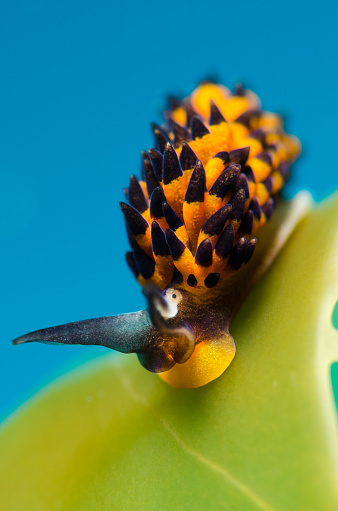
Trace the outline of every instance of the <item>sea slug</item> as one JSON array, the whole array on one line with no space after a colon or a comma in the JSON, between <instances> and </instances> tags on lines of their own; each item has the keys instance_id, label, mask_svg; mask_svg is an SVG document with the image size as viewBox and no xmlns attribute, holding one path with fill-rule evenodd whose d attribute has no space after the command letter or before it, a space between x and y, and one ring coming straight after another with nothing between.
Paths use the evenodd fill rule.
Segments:
<instances>
[{"instance_id":1,"label":"sea slug","mask_svg":"<svg viewBox=\"0 0 338 511\"><path fill-rule=\"evenodd\" d=\"M260 101L254 93L237 86L233 93L224 86L203 81L190 96L182 100L172 99L170 109L165 114L166 122L161 126L153 125L156 147L142 153L142 179L132 176L126 193L127 201L121 203L131 248L127 255L127 262L144 291L148 301L148 309L139 312L82 321L36 331L16 339L13 344L35 341L51 343L102 345L124 353L136 353L142 365L150 371L160 373L162 378L175 387L198 387L215 379L229 366L235 354L235 343L229 332L230 321L253 283L269 265L301 216L304 208L302 199L287 207L280 198L280 191L288 177L290 165L301 151L297 138L284 133L281 116L261 110ZM272 215L271 228L265 226Z\"/></svg>"}]
</instances>

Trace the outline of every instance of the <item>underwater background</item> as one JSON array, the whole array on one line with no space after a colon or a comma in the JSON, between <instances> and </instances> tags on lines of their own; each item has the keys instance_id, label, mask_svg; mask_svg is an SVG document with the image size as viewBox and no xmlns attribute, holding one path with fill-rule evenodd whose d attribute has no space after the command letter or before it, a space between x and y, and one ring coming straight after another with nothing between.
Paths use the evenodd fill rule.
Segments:
<instances>
[{"instance_id":1,"label":"underwater background","mask_svg":"<svg viewBox=\"0 0 338 511\"><path fill-rule=\"evenodd\" d=\"M285 190L287 198L302 189L309 189L318 202L338 188L338 173L335 160L338 108L337 96L338 84L336 20L338 8L334 2L323 2L315 8L304 2L204 2L166 2L50 1L27 0L3 3L0 9L0 131L0 263L1 273L0 302L1 320L0 345L0 418L4 417L44 384L85 360L108 353L104 348L48 346L35 343L13 348L9 341L22 334L37 329L83 319L137 310L146 306L141 290L125 263L124 256L128 246L119 201L124 199L123 188L127 186L131 174L140 172L140 152L153 144L150 121L161 123L167 95L187 96L201 79L213 78L231 88L239 81L259 95L264 109L281 113L285 118L285 130L299 137L303 145L303 154L293 167L292 177Z\"/></svg>"}]
</instances>

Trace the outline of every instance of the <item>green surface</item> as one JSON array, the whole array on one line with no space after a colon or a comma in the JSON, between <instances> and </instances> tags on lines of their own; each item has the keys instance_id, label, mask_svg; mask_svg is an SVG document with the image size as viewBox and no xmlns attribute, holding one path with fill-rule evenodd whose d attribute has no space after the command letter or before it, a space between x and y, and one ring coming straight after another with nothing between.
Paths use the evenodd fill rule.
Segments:
<instances>
[{"instance_id":1,"label":"green surface","mask_svg":"<svg viewBox=\"0 0 338 511\"><path fill-rule=\"evenodd\" d=\"M0 508L7 511L98 510L239 510L322 511L338 509L338 469L337 420L330 378L331 363L338 358L338 334L334 310L338 297L338 199L337 195L311 213L299 227L272 267L254 288L242 307L231 328L237 347L237 355L228 370L218 379L204 387L196 389L173 389L141 367L134 356L106 356L62 378L39 394L5 423L0 439Z\"/></svg>"}]
</instances>

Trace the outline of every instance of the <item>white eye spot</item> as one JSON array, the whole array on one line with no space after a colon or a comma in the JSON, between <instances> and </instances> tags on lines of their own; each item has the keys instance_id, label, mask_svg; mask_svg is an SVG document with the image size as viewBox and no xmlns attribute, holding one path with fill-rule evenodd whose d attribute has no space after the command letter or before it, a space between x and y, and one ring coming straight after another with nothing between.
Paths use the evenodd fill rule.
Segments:
<instances>
[{"instance_id":1,"label":"white eye spot","mask_svg":"<svg viewBox=\"0 0 338 511\"><path fill-rule=\"evenodd\" d=\"M180 291L176 289L172 288L170 288L165 291L165 298L171 302L174 303L178 304L182 301L183 297Z\"/></svg>"},{"instance_id":2,"label":"white eye spot","mask_svg":"<svg viewBox=\"0 0 338 511\"><path fill-rule=\"evenodd\" d=\"M170 288L165 291L164 296L166 300L167 306L167 310L163 310L163 308L162 307L161 313L163 317L168 319L176 316L178 311L178 304L182 301L183 297L181 293L181 292L176 289L172 288Z\"/></svg>"}]
</instances>

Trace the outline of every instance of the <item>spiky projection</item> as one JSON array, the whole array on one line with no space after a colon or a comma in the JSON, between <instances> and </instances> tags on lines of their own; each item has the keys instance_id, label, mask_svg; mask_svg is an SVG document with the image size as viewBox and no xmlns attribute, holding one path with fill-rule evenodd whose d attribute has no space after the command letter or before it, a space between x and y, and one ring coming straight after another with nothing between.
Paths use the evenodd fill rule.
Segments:
<instances>
[{"instance_id":1,"label":"spiky projection","mask_svg":"<svg viewBox=\"0 0 338 511\"><path fill-rule=\"evenodd\" d=\"M189 97L181 101L172 101L174 107L166 113L166 124L161 127L153 125L156 147L142 154L142 178L139 182L134 175L131 179L128 194L129 204L121 203L133 251L127 254L127 261L142 287L151 282L163 290L171 283L181 284L188 290L198 292L207 288L226 285L227 278L251 260L256 244L255 234L269 219L273 211L275 199L288 176L290 165L299 152L299 144L297 139L284 133L281 118L277 115L262 111L256 95L239 87L233 95L225 86L204 82Z\"/></svg>"},{"instance_id":2,"label":"spiky projection","mask_svg":"<svg viewBox=\"0 0 338 511\"><path fill-rule=\"evenodd\" d=\"M12 343L19 344L33 341L69 344L98 344L125 353L136 353L142 365L150 371L161 373L162 378L175 387L199 387L220 376L233 360L236 350L229 328L235 313L253 284L271 263L308 206L301 197L289 206L277 198L289 172L289 166L300 151L297 139L283 133L281 117L261 110L258 98L251 92L238 87L233 95L225 86L203 82L189 97L180 101L172 99L172 107L166 114L166 123L161 127L153 125L156 147L142 153L142 175L140 181L132 175L127 193L128 203L121 203L132 251L127 253L127 262L143 289L148 302L148 308L140 312L77 322L36 331L18 338ZM264 226L271 216L276 202L280 202L271 222Z\"/></svg>"}]
</instances>

